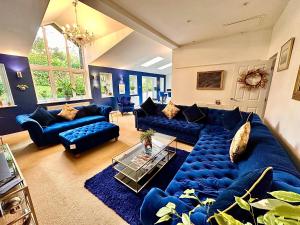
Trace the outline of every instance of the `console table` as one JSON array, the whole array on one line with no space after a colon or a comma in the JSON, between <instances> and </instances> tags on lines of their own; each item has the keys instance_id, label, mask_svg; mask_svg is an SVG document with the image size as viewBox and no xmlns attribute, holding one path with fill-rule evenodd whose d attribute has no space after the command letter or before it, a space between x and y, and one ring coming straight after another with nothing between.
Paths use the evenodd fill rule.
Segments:
<instances>
[{"instance_id":1,"label":"console table","mask_svg":"<svg viewBox=\"0 0 300 225\"><path fill-rule=\"evenodd\" d=\"M25 225L38 225L38 223L34 209L29 190L24 178L12 153L8 145L6 144L0 144L0 153L4 155L6 161L9 166L9 171L18 179L21 181L15 186L13 188L2 194L0 194L0 225L12 225L16 224Z\"/></svg>"}]
</instances>

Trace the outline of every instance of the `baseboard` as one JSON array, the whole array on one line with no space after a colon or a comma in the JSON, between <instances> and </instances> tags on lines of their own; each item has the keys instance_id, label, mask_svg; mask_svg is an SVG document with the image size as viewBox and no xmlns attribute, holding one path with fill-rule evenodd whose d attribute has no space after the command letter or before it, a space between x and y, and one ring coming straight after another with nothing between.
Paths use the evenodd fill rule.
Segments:
<instances>
[{"instance_id":1,"label":"baseboard","mask_svg":"<svg viewBox=\"0 0 300 225\"><path fill-rule=\"evenodd\" d=\"M280 143L286 150L292 160L293 160L294 164L300 172L300 155L299 153L297 154L298 151L279 133L277 131L265 117L264 121L265 125L269 128L272 133L277 139Z\"/></svg>"}]
</instances>

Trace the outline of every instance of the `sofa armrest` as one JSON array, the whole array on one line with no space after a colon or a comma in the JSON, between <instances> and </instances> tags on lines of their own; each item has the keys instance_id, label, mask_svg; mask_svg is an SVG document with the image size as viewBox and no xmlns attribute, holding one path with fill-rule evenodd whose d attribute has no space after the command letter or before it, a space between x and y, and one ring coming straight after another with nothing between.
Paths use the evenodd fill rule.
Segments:
<instances>
[{"instance_id":1,"label":"sofa armrest","mask_svg":"<svg viewBox=\"0 0 300 225\"><path fill-rule=\"evenodd\" d=\"M161 208L163 207L169 202L175 203L177 212L181 212L179 213L186 212L192 210L191 207L186 204L178 198L169 195L163 191L158 188L152 188L145 197L142 205L140 209L140 219L143 225L153 225L159 219L156 215L157 211ZM169 223L165 223L163 224L167 224Z\"/></svg>"},{"instance_id":2,"label":"sofa armrest","mask_svg":"<svg viewBox=\"0 0 300 225\"><path fill-rule=\"evenodd\" d=\"M145 112L141 109L134 109L133 113L135 117L135 126L138 130L139 128L138 119L139 117L143 117L146 116Z\"/></svg>"},{"instance_id":3,"label":"sofa armrest","mask_svg":"<svg viewBox=\"0 0 300 225\"><path fill-rule=\"evenodd\" d=\"M101 115L105 116L107 122L108 120L109 122L109 114L112 110L112 107L107 105L98 105L99 110L100 114Z\"/></svg>"},{"instance_id":4,"label":"sofa armrest","mask_svg":"<svg viewBox=\"0 0 300 225\"><path fill-rule=\"evenodd\" d=\"M40 142L43 138L43 134L44 134L42 126L35 120L30 118L29 115L19 115L16 117L16 121L18 125L20 125L23 130L28 130L29 133L31 138L34 142L36 144L39 146L42 146L42 144L40 144Z\"/></svg>"}]
</instances>

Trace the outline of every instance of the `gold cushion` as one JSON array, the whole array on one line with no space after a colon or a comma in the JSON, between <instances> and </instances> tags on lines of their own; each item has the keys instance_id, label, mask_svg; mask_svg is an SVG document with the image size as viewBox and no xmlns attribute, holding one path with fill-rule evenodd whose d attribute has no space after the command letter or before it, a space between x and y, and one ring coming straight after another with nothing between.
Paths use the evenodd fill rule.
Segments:
<instances>
[{"instance_id":1,"label":"gold cushion","mask_svg":"<svg viewBox=\"0 0 300 225\"><path fill-rule=\"evenodd\" d=\"M246 122L243 126L241 126L239 130L236 133L231 143L230 150L229 155L230 153L230 158L232 162L236 162L239 161L240 156L245 152L249 138L249 137L251 130L251 126L250 122Z\"/></svg>"},{"instance_id":2,"label":"gold cushion","mask_svg":"<svg viewBox=\"0 0 300 225\"><path fill-rule=\"evenodd\" d=\"M75 117L78 111L78 110L74 108L67 104L65 105L64 105L61 111L58 115L59 116L64 118L68 120L73 120Z\"/></svg>"},{"instance_id":3,"label":"gold cushion","mask_svg":"<svg viewBox=\"0 0 300 225\"><path fill-rule=\"evenodd\" d=\"M167 105L162 111L168 119L171 119L175 117L176 115L180 110L180 109L175 106L175 104L170 101Z\"/></svg>"}]
</instances>

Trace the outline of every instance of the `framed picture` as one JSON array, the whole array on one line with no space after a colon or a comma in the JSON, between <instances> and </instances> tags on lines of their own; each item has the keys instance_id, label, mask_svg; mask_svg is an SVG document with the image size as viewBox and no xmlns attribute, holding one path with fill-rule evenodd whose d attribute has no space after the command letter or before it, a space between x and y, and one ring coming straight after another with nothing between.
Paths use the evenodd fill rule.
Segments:
<instances>
[{"instance_id":1,"label":"framed picture","mask_svg":"<svg viewBox=\"0 0 300 225\"><path fill-rule=\"evenodd\" d=\"M292 38L284 44L281 48L281 50L278 65L277 71L280 71L288 69L289 67L291 57L294 43L295 39L296 38Z\"/></svg>"},{"instance_id":2,"label":"framed picture","mask_svg":"<svg viewBox=\"0 0 300 225\"><path fill-rule=\"evenodd\" d=\"M293 96L292 98L296 100L299 100L300 102L300 66L298 72L298 73L294 89Z\"/></svg>"},{"instance_id":3,"label":"framed picture","mask_svg":"<svg viewBox=\"0 0 300 225\"><path fill-rule=\"evenodd\" d=\"M225 70L219 70L217 71L212 71L198 72L197 75L197 90L219 90L223 89L224 71Z\"/></svg>"}]
</instances>

